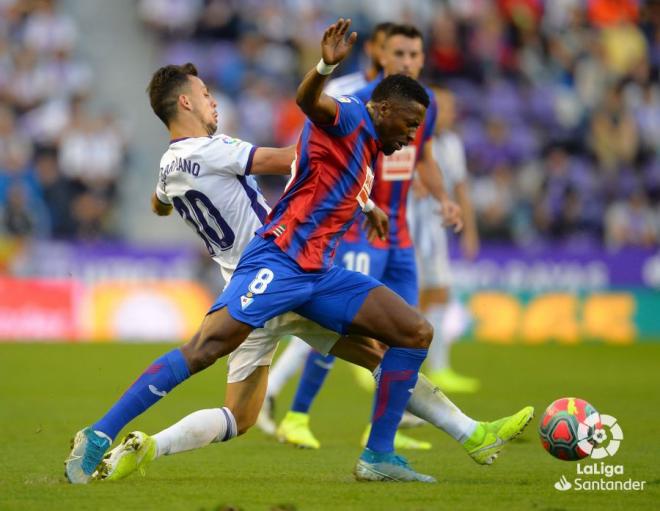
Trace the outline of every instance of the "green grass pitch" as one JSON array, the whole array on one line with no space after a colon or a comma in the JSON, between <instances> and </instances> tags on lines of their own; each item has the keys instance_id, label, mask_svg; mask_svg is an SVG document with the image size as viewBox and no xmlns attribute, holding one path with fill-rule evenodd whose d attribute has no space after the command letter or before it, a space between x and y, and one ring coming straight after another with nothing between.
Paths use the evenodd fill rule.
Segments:
<instances>
[{"instance_id":1,"label":"green grass pitch","mask_svg":"<svg viewBox=\"0 0 660 511\"><path fill-rule=\"evenodd\" d=\"M229 505L248 511L279 509L319 510L547 510L660 509L660 342L618 347L589 344L567 347L555 345L502 347L475 343L457 344L454 354L456 368L482 379L484 389L476 395L453 396L455 402L474 418L497 418L532 403L538 414L521 438L508 447L493 467L476 466L451 438L427 425L411 434L434 442L432 451L406 453L415 468L438 477L437 485L354 482L351 472L360 449L357 443L371 410L371 397L356 387L347 364L337 364L312 411L312 427L323 445L321 451L305 451L278 444L254 429L242 438L197 451L156 460L145 477L135 476L122 482L71 486L63 478L63 464L73 432L99 417L151 360L170 347L162 345L90 344L38 345L0 344L0 510L161 510L214 511ZM647 481L645 491L558 492L552 485L564 474L570 480L576 476L576 463L555 460L541 448L536 430L540 413L553 399L565 396L579 396L591 402L600 412L618 417L625 436L618 454L606 462L625 465L624 477ZM222 405L225 371L224 361L186 383L128 427L153 433L195 409ZM294 386L291 381L279 401L279 418L290 401Z\"/></svg>"}]
</instances>

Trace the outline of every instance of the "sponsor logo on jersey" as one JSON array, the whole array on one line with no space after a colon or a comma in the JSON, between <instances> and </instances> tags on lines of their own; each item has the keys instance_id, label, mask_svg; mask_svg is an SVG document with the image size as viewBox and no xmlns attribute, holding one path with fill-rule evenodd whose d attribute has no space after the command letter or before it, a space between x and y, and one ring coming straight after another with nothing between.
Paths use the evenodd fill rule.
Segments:
<instances>
[{"instance_id":1,"label":"sponsor logo on jersey","mask_svg":"<svg viewBox=\"0 0 660 511\"><path fill-rule=\"evenodd\" d=\"M406 146L388 156L383 156L382 167L382 176L384 181L396 181L409 180L412 178L415 165L417 148L414 146Z\"/></svg>"}]
</instances>

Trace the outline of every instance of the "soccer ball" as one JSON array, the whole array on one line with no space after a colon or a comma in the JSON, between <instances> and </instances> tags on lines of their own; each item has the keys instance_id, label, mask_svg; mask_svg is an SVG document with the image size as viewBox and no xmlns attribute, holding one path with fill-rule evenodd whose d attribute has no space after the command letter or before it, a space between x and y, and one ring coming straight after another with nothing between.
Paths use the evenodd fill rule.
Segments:
<instances>
[{"instance_id":1,"label":"soccer ball","mask_svg":"<svg viewBox=\"0 0 660 511\"><path fill-rule=\"evenodd\" d=\"M582 399L570 397L558 399L548 406L540 420L539 427L539 433L542 445L552 456L565 461L573 461L585 458L589 455L579 447L578 429L579 423L584 421L590 414L598 413L592 405ZM588 432L587 441L594 444L592 437L597 427L591 427Z\"/></svg>"}]
</instances>

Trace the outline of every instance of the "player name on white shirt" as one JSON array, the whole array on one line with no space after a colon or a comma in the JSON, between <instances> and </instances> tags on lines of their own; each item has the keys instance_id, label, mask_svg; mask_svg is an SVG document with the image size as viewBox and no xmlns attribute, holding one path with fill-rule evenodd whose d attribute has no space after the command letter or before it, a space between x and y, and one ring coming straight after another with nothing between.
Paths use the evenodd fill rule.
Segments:
<instances>
[{"instance_id":1,"label":"player name on white shirt","mask_svg":"<svg viewBox=\"0 0 660 511\"><path fill-rule=\"evenodd\" d=\"M221 134L210 137L187 138L173 141L161 159L159 176L156 192L158 199L165 204L171 204L203 241L210 255L221 267L225 280L236 267L241 254L257 229L261 227L266 216L270 210L253 177L249 175L253 155L256 147L241 140Z\"/></svg>"}]
</instances>

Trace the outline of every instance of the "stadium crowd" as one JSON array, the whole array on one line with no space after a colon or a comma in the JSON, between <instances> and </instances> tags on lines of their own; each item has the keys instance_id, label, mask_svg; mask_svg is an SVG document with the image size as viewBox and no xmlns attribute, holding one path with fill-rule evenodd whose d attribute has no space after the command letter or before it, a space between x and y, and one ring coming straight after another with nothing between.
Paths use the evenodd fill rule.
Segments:
<instances>
[{"instance_id":1,"label":"stadium crowd","mask_svg":"<svg viewBox=\"0 0 660 511\"><path fill-rule=\"evenodd\" d=\"M526 245L547 241L591 244L604 241L611 246L656 246L660 237L660 3L629 0L567 0L548 2L537 0L479 0L348 2L339 0L313 1L141 0L139 10L143 22L161 36L163 47L162 62L194 61L219 91L222 129L260 144L282 145L295 140L302 118L292 100L292 92L301 75L318 57L315 34L339 13L351 17L363 42L374 24L386 20L414 23L425 32L427 53L424 78L427 83L447 86L458 96L462 110L459 130L465 142L481 236ZM349 73L365 65L360 51L355 51L349 64L342 65L339 73Z\"/></svg>"},{"instance_id":2,"label":"stadium crowd","mask_svg":"<svg viewBox=\"0 0 660 511\"><path fill-rule=\"evenodd\" d=\"M117 202L117 179L127 154L125 140L116 118L110 110L98 112L89 107L93 72L89 64L77 56L77 27L73 19L56 0L0 1L0 231L8 238L22 239L35 237L92 240L111 236L115 230L112 224L112 212Z\"/></svg>"},{"instance_id":3,"label":"stadium crowd","mask_svg":"<svg viewBox=\"0 0 660 511\"><path fill-rule=\"evenodd\" d=\"M318 58L318 34L339 13L351 17L363 43L374 24L386 20L413 23L424 31L427 51L424 82L450 88L457 96L462 113L457 128L465 143L480 231L484 239L511 242L521 246L548 242L592 245L603 242L610 246L658 246L660 234L660 2L627 0L407 0L372 2L365 0L138 0L135 13L161 42L161 63L193 61L217 92L222 130L260 145L283 145L295 141L303 119L292 97L302 73ZM112 209L118 202L116 181L127 155L126 141L113 114L92 112L88 106L92 73L90 65L76 57L76 26L56 0L1 1L0 7L0 183L1 229L10 235L92 239L121 233L112 220ZM364 55L358 48L336 74L353 72L365 65ZM273 200L280 191L280 180L265 181Z\"/></svg>"}]
</instances>

